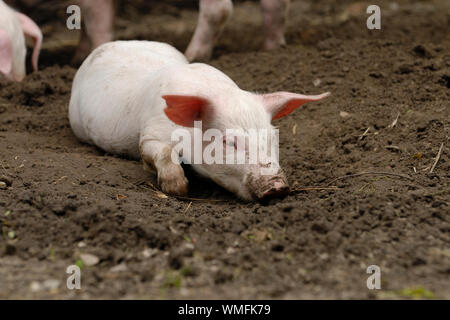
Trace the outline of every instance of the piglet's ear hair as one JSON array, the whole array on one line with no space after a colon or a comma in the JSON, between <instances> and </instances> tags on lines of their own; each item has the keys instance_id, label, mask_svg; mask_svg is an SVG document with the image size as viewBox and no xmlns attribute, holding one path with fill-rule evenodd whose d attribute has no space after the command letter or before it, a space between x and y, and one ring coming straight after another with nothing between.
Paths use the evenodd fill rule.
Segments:
<instances>
[{"instance_id":1,"label":"piglet's ear hair","mask_svg":"<svg viewBox=\"0 0 450 320\"><path fill-rule=\"evenodd\" d=\"M43 39L42 33L38 26L27 16L21 13L16 12L18 18L20 22L24 34L32 39L34 47L32 57L32 62L33 70L36 71L38 70L38 62L41 48Z\"/></svg>"},{"instance_id":2,"label":"piglet's ear hair","mask_svg":"<svg viewBox=\"0 0 450 320\"><path fill-rule=\"evenodd\" d=\"M272 120L278 119L282 117L286 116L291 113L302 105L308 102L317 101L322 99L330 95L329 92L318 95L305 95L287 92L277 92L273 93L265 94L261 95L261 97L266 110L272 115Z\"/></svg>"},{"instance_id":3,"label":"piglet's ear hair","mask_svg":"<svg viewBox=\"0 0 450 320\"><path fill-rule=\"evenodd\" d=\"M166 101L167 105L164 111L168 118L173 122L178 125L186 127L194 127L194 121L204 120L205 116L205 111L210 103L206 99L199 97L195 96L173 95L165 95L161 97Z\"/></svg>"}]
</instances>

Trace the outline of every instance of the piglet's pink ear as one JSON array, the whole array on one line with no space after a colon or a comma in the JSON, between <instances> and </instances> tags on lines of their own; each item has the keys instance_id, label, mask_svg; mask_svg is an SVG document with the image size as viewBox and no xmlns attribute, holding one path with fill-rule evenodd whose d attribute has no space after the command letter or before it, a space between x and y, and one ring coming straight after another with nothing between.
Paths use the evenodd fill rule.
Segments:
<instances>
[{"instance_id":1,"label":"piglet's pink ear","mask_svg":"<svg viewBox=\"0 0 450 320\"><path fill-rule=\"evenodd\" d=\"M12 72L12 55L13 53L12 44L6 31L2 30L0 30L0 73L2 73L8 77L9 77L11 72Z\"/></svg>"},{"instance_id":2,"label":"piglet's pink ear","mask_svg":"<svg viewBox=\"0 0 450 320\"><path fill-rule=\"evenodd\" d=\"M274 92L276 93L264 94L262 96L263 103L266 109L272 116L272 120L274 120L285 116L291 113L302 105L308 102L317 101L322 99L330 95L329 92L318 95L306 95L298 94L287 92Z\"/></svg>"},{"instance_id":3,"label":"piglet's pink ear","mask_svg":"<svg viewBox=\"0 0 450 320\"><path fill-rule=\"evenodd\" d=\"M38 63L43 37L42 33L38 26L27 16L21 13L16 12L18 18L21 24L24 34L29 37L32 38L34 46L32 57L32 64L34 71L38 71Z\"/></svg>"},{"instance_id":4,"label":"piglet's pink ear","mask_svg":"<svg viewBox=\"0 0 450 320\"><path fill-rule=\"evenodd\" d=\"M194 96L172 95L164 95L163 98L165 99L167 106L164 111L168 118L176 124L187 127L194 127L194 121L204 120L205 111L209 103L206 99L200 97Z\"/></svg>"}]
</instances>

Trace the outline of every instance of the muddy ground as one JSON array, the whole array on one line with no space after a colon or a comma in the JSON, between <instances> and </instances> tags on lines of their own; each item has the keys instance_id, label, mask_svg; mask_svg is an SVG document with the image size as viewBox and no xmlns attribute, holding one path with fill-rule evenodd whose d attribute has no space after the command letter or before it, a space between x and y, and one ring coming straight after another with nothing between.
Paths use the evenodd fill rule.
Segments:
<instances>
[{"instance_id":1,"label":"muddy ground","mask_svg":"<svg viewBox=\"0 0 450 320\"><path fill-rule=\"evenodd\" d=\"M144 172L140 163L111 155L77 141L71 131L67 117L71 86L76 69L68 65L79 33L64 29L65 10L48 7L28 11L42 26L45 38L40 71L29 75L21 84L9 84L0 79L0 178L4 183L0 193L0 298L86 299L123 298L155 299L168 298L264 298L287 299L310 298L450 298L450 163L449 159L450 91L450 2L443 0L417 1L375 1L382 8L382 30L367 30L366 23L368 2L317 0L294 1L289 16L288 47L269 53L260 51L262 40L258 3L238 2L235 14L219 42L211 64L232 77L242 88L259 92L285 90L313 94L330 91L332 96L321 102L308 105L275 123L280 128L281 160L293 188L337 186L337 190L294 191L287 198L267 204L245 203L210 182L189 173L190 197L204 200L183 200L159 197L149 186L156 183L156 176ZM119 39L148 39L169 42L184 51L195 26L197 14L194 8L181 7L171 2L144 7L141 1L120 4L116 30ZM82 265L81 290L68 290L66 268L74 264ZM381 290L368 290L366 269L370 264L381 267ZM364 172L385 172L397 175L363 175L338 179L342 176ZM89 267L89 259L79 257L87 253L98 258L99 262ZM442 143L443 151L434 171L430 172Z\"/></svg>"}]
</instances>

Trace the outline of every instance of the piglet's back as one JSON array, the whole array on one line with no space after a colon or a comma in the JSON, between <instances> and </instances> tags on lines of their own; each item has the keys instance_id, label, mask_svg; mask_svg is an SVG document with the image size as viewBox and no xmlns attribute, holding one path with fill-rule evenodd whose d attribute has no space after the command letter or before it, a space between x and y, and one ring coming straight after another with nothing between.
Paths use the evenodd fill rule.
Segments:
<instances>
[{"instance_id":1,"label":"piglet's back","mask_svg":"<svg viewBox=\"0 0 450 320\"><path fill-rule=\"evenodd\" d=\"M163 43L146 41L118 41L105 44L94 50L81 66L74 79L69 109L69 117L72 128L76 136L82 141L97 145L105 150L116 153L122 153L137 156L137 147L141 114L138 99L141 95L143 88L151 76L166 66L188 63L184 55L172 47Z\"/></svg>"}]
</instances>

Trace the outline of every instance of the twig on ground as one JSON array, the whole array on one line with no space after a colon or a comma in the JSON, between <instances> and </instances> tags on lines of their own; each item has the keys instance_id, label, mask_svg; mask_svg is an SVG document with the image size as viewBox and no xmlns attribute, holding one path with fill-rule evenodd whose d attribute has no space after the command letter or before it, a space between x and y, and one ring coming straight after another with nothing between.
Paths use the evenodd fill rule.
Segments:
<instances>
[{"instance_id":1,"label":"twig on ground","mask_svg":"<svg viewBox=\"0 0 450 320\"><path fill-rule=\"evenodd\" d=\"M193 198L181 196L172 196L175 198L179 200L189 201L206 202L222 202L229 201L229 199L211 199L197 198Z\"/></svg>"},{"instance_id":2,"label":"twig on ground","mask_svg":"<svg viewBox=\"0 0 450 320\"><path fill-rule=\"evenodd\" d=\"M394 173L386 172L364 172L360 173L354 174L338 177L332 180L327 184L330 185L335 182L339 180L347 179L348 178L357 177L365 175L378 175L393 176L406 179L412 181L414 181L414 179L410 177L403 175Z\"/></svg>"},{"instance_id":3,"label":"twig on ground","mask_svg":"<svg viewBox=\"0 0 450 320\"><path fill-rule=\"evenodd\" d=\"M360 141L364 139L367 135L370 129L370 127L368 127L365 131L359 138Z\"/></svg>"},{"instance_id":4,"label":"twig on ground","mask_svg":"<svg viewBox=\"0 0 450 320\"><path fill-rule=\"evenodd\" d=\"M183 213L184 214L186 214L190 207L191 207L192 203L192 201L190 202L189 203Z\"/></svg>"},{"instance_id":5,"label":"twig on ground","mask_svg":"<svg viewBox=\"0 0 450 320\"><path fill-rule=\"evenodd\" d=\"M162 199L166 199L170 197L185 201L208 202L220 202L229 201L229 199L211 199L197 198L193 198L181 196L172 196L167 195L155 187L152 183L147 181L145 184L141 185L145 189L153 191L153 192L157 197Z\"/></svg>"},{"instance_id":6,"label":"twig on ground","mask_svg":"<svg viewBox=\"0 0 450 320\"><path fill-rule=\"evenodd\" d=\"M386 149L391 150L397 151L401 151L399 147L397 146L391 145L389 145L385 147Z\"/></svg>"},{"instance_id":7,"label":"twig on ground","mask_svg":"<svg viewBox=\"0 0 450 320\"><path fill-rule=\"evenodd\" d=\"M304 191L314 191L327 190L331 190L335 191L340 189L336 186L329 186L327 187L303 187L292 189L291 192L292 193Z\"/></svg>"},{"instance_id":8,"label":"twig on ground","mask_svg":"<svg viewBox=\"0 0 450 320\"><path fill-rule=\"evenodd\" d=\"M434 163L431 169L430 168L430 173L434 173L433 172L441 156L443 150L444 144L445 143L441 143L441 146L440 147Z\"/></svg>"},{"instance_id":9,"label":"twig on ground","mask_svg":"<svg viewBox=\"0 0 450 320\"><path fill-rule=\"evenodd\" d=\"M397 124L400 114L400 112L399 112L396 118L389 126L390 128L394 128Z\"/></svg>"}]
</instances>

